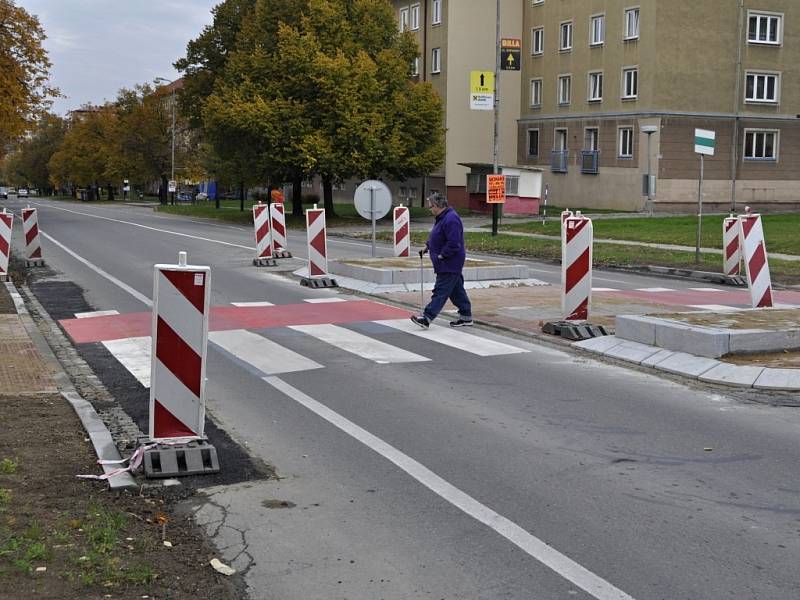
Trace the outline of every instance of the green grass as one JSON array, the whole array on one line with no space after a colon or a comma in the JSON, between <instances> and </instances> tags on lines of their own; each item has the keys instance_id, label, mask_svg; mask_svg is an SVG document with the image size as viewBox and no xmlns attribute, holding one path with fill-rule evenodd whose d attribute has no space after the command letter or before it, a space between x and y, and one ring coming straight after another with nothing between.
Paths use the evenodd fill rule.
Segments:
<instances>
[{"instance_id":1,"label":"green grass","mask_svg":"<svg viewBox=\"0 0 800 600\"><path fill-rule=\"evenodd\" d=\"M677 216L673 217L644 217L609 219L597 219L593 221L594 233L595 238L681 245L694 247L696 242L697 219L693 216ZM800 214L786 214L784 215L765 215L762 218L768 252L800 255ZM722 215L703 216L701 246L722 249ZM558 223L548 222L543 225L541 221L530 221L524 223L506 224L501 226L500 230L542 234L559 236Z\"/></svg>"},{"instance_id":2,"label":"green grass","mask_svg":"<svg viewBox=\"0 0 800 600\"><path fill-rule=\"evenodd\" d=\"M16 474L18 467L18 463L13 460L8 458L4 458L0 463L0 473L5 474Z\"/></svg>"}]
</instances>

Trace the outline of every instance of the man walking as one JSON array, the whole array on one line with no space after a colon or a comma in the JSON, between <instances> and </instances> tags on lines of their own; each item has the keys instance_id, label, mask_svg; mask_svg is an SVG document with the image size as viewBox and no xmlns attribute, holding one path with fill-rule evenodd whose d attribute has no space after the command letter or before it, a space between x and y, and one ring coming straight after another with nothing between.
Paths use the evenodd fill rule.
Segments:
<instances>
[{"instance_id":1,"label":"man walking","mask_svg":"<svg viewBox=\"0 0 800 600\"><path fill-rule=\"evenodd\" d=\"M426 330L440 312L448 299L458 308L459 316L457 320L450 322L451 327L473 326L470 301L464 287L463 268L466 256L462 221L456 211L448 205L446 198L440 194L435 194L427 199L430 210L435 217L435 222L425 246L419 253L420 258L429 251L436 278L431 300L421 315L410 317L413 322Z\"/></svg>"}]
</instances>

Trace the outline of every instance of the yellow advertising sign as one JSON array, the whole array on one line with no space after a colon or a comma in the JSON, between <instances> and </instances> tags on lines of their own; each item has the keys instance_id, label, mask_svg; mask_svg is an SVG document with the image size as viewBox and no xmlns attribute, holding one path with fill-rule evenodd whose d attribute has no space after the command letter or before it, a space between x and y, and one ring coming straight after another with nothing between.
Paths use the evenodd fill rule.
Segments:
<instances>
[{"instance_id":1,"label":"yellow advertising sign","mask_svg":"<svg viewBox=\"0 0 800 600\"><path fill-rule=\"evenodd\" d=\"M489 174L487 177L487 204L505 203L506 196L505 181L505 175L499 174Z\"/></svg>"},{"instance_id":2,"label":"yellow advertising sign","mask_svg":"<svg viewBox=\"0 0 800 600\"><path fill-rule=\"evenodd\" d=\"M470 76L470 109L475 110L493 110L494 104L494 71L471 71Z\"/></svg>"}]
</instances>

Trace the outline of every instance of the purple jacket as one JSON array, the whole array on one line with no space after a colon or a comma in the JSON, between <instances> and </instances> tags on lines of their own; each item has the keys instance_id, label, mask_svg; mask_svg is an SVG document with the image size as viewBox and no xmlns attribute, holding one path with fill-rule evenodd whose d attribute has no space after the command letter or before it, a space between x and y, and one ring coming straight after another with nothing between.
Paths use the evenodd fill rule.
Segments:
<instances>
[{"instance_id":1,"label":"purple jacket","mask_svg":"<svg viewBox=\"0 0 800 600\"><path fill-rule=\"evenodd\" d=\"M436 217L434 225L429 235L427 243L435 273L461 273L465 262L466 254L462 221L454 208L448 207Z\"/></svg>"}]
</instances>

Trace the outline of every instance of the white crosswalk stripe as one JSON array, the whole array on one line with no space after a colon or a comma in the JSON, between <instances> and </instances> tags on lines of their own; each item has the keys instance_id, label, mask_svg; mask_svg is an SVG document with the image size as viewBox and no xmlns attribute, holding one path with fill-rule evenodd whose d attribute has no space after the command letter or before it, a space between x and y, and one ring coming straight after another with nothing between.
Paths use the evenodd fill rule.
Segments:
<instances>
[{"instance_id":1,"label":"white crosswalk stripe","mask_svg":"<svg viewBox=\"0 0 800 600\"><path fill-rule=\"evenodd\" d=\"M323 368L323 365L294 352L267 338L247 330L228 330L228 331L209 332L209 340L233 355L240 360L249 364L264 373L270 375Z\"/></svg>"},{"instance_id":2,"label":"white crosswalk stripe","mask_svg":"<svg viewBox=\"0 0 800 600\"><path fill-rule=\"evenodd\" d=\"M619 290L615 288L599 287L593 287L592 290L594 292L614 292L619 291Z\"/></svg>"},{"instance_id":3,"label":"white crosswalk stripe","mask_svg":"<svg viewBox=\"0 0 800 600\"><path fill-rule=\"evenodd\" d=\"M717 288L701 287L694 287L690 288L687 288L693 291L706 292L721 292L722 290Z\"/></svg>"},{"instance_id":4,"label":"white crosswalk stripe","mask_svg":"<svg viewBox=\"0 0 800 600\"><path fill-rule=\"evenodd\" d=\"M144 336L142 337L136 337L106 341L102 342L112 355L145 387L150 387L151 375L151 354L152 340L151 336Z\"/></svg>"},{"instance_id":5,"label":"white crosswalk stripe","mask_svg":"<svg viewBox=\"0 0 800 600\"><path fill-rule=\"evenodd\" d=\"M256 301L252 302L231 302L232 305L238 307L263 307L274 306L274 304L266 301Z\"/></svg>"},{"instance_id":6,"label":"white crosswalk stripe","mask_svg":"<svg viewBox=\"0 0 800 600\"><path fill-rule=\"evenodd\" d=\"M650 288L638 288L634 291L651 292L671 292L676 290L670 288L656 287L652 287Z\"/></svg>"},{"instance_id":7,"label":"white crosswalk stripe","mask_svg":"<svg viewBox=\"0 0 800 600\"><path fill-rule=\"evenodd\" d=\"M304 333L343 350L380 364L418 362L431 360L425 357L385 343L367 336L342 327L330 324L321 324L319 325L312 325L290 326L291 329Z\"/></svg>"},{"instance_id":8,"label":"white crosswalk stripe","mask_svg":"<svg viewBox=\"0 0 800 600\"><path fill-rule=\"evenodd\" d=\"M726 305L710 304L704 304L702 305L689 305L690 307L706 311L721 312L735 312L741 309L736 307Z\"/></svg>"},{"instance_id":9,"label":"white crosswalk stripe","mask_svg":"<svg viewBox=\"0 0 800 600\"><path fill-rule=\"evenodd\" d=\"M347 300L343 298L337 297L322 297L316 298L303 299L304 302L309 303L327 303L346 302Z\"/></svg>"},{"instance_id":10,"label":"white crosswalk stripe","mask_svg":"<svg viewBox=\"0 0 800 600\"><path fill-rule=\"evenodd\" d=\"M429 329L423 330L406 318L397 320L380 320L374 322L400 331L479 356L490 356L514 354L528 352L527 350L467 333L462 330L457 330L435 325L431 325Z\"/></svg>"},{"instance_id":11,"label":"white crosswalk stripe","mask_svg":"<svg viewBox=\"0 0 800 600\"><path fill-rule=\"evenodd\" d=\"M107 316L117 315L120 313L116 310L101 310L97 311L92 311L75 313L75 317L79 319L84 318L90 318L94 317Z\"/></svg>"}]
</instances>

